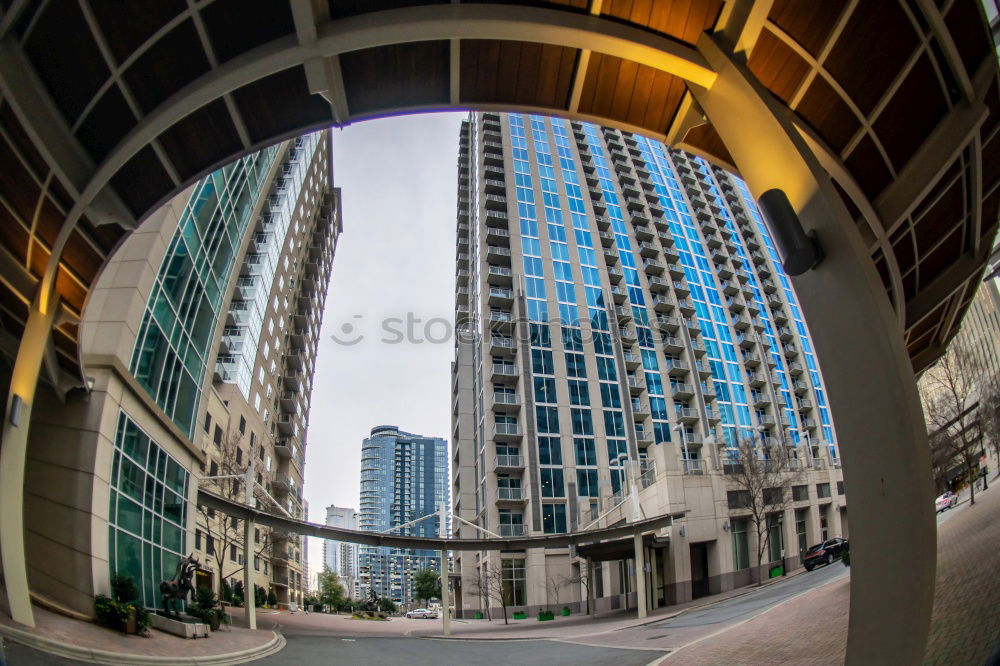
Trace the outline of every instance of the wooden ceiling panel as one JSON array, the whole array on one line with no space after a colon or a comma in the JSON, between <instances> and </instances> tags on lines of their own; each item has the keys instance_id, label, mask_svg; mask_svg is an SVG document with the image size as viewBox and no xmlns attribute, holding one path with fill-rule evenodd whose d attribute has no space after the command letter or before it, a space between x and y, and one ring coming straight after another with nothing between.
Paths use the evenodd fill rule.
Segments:
<instances>
[{"instance_id":1,"label":"wooden ceiling panel","mask_svg":"<svg viewBox=\"0 0 1000 666\"><path fill-rule=\"evenodd\" d=\"M450 89L450 42L442 40L383 46L341 54L340 59L348 105L352 115L365 115L395 109L448 104Z\"/></svg>"},{"instance_id":2,"label":"wooden ceiling panel","mask_svg":"<svg viewBox=\"0 0 1000 666\"><path fill-rule=\"evenodd\" d=\"M897 172L901 170L948 111L948 105L928 56L924 54L919 58L874 123L873 128L892 164Z\"/></svg>"},{"instance_id":3,"label":"wooden ceiling panel","mask_svg":"<svg viewBox=\"0 0 1000 666\"><path fill-rule=\"evenodd\" d=\"M767 17L813 56L817 58L847 3L846 0L828 0L814 1L792 0L776 0Z\"/></svg>"},{"instance_id":4,"label":"wooden ceiling panel","mask_svg":"<svg viewBox=\"0 0 1000 666\"><path fill-rule=\"evenodd\" d=\"M284 136L298 128L306 128L325 121L332 122L330 107L321 96L310 94L303 68L293 67L258 80L234 91L232 96L252 142L256 144L272 142L275 137ZM285 102L281 104L272 103L279 98Z\"/></svg>"},{"instance_id":5,"label":"wooden ceiling panel","mask_svg":"<svg viewBox=\"0 0 1000 666\"><path fill-rule=\"evenodd\" d=\"M789 103L804 78L810 69L808 63L771 32L765 29L761 34L748 62L748 67L771 92L787 104Z\"/></svg>"},{"instance_id":6,"label":"wooden ceiling panel","mask_svg":"<svg viewBox=\"0 0 1000 666\"><path fill-rule=\"evenodd\" d=\"M848 20L843 32L843 37L839 39L824 62L826 68L864 114L869 115L919 44L918 38L906 14L898 3L892 0L882 0L878 2L860 3ZM893 30L886 30L886 26L893 26Z\"/></svg>"},{"instance_id":7,"label":"wooden ceiling panel","mask_svg":"<svg viewBox=\"0 0 1000 666\"><path fill-rule=\"evenodd\" d=\"M945 16L945 23L958 51L969 78L973 78L979 66L990 53L991 38L986 29L982 14L981 2L965 1L957 1L952 3L948 12Z\"/></svg>"},{"instance_id":8,"label":"wooden ceiling panel","mask_svg":"<svg viewBox=\"0 0 1000 666\"><path fill-rule=\"evenodd\" d=\"M201 15L212 40L213 50L219 62L225 62L252 49L286 35L295 35L295 29L290 3L280 1L248 3L244 0L215 0L201 9Z\"/></svg>"},{"instance_id":9,"label":"wooden ceiling panel","mask_svg":"<svg viewBox=\"0 0 1000 666\"><path fill-rule=\"evenodd\" d=\"M703 124L694 127L689 130L684 138L684 143L689 145L707 155L713 156L724 166L728 165L735 166L731 155L713 126L709 124Z\"/></svg>"},{"instance_id":10,"label":"wooden ceiling panel","mask_svg":"<svg viewBox=\"0 0 1000 666\"><path fill-rule=\"evenodd\" d=\"M964 179L959 179L954 181L933 205L914 224L914 231L918 260L925 256L942 237L950 233L955 226L963 226L963 221L967 214L965 210Z\"/></svg>"},{"instance_id":11,"label":"wooden ceiling panel","mask_svg":"<svg viewBox=\"0 0 1000 666\"><path fill-rule=\"evenodd\" d=\"M572 48L527 42L487 40L463 40L460 61L460 99L462 103L499 104L510 104L522 106L554 107L562 110L567 107L578 51Z\"/></svg>"},{"instance_id":12,"label":"wooden ceiling panel","mask_svg":"<svg viewBox=\"0 0 1000 666\"><path fill-rule=\"evenodd\" d=\"M701 33L713 27L717 20L723 3L719 0L676 0L669 2L662 0L611 0L602 7L602 15L657 32L689 44L696 43Z\"/></svg>"},{"instance_id":13,"label":"wooden ceiling panel","mask_svg":"<svg viewBox=\"0 0 1000 666\"><path fill-rule=\"evenodd\" d=\"M210 70L210 64L202 46L198 32L192 20L186 20L161 38L124 71L123 77L143 113L150 113L168 98L187 84Z\"/></svg>"},{"instance_id":14,"label":"wooden ceiling panel","mask_svg":"<svg viewBox=\"0 0 1000 666\"><path fill-rule=\"evenodd\" d=\"M115 60L121 64L159 29L186 9L185 0L158 0L154 2L122 2L114 0L91 0L88 4Z\"/></svg>"},{"instance_id":15,"label":"wooden ceiling panel","mask_svg":"<svg viewBox=\"0 0 1000 666\"><path fill-rule=\"evenodd\" d=\"M924 287L942 272L956 261L962 255L964 243L964 229L958 228L949 234L932 250L923 257L919 265L920 287Z\"/></svg>"},{"instance_id":16,"label":"wooden ceiling panel","mask_svg":"<svg viewBox=\"0 0 1000 666\"><path fill-rule=\"evenodd\" d=\"M870 135L865 135L845 160L846 165L857 181L862 190L870 200L874 200L892 180L892 175Z\"/></svg>"},{"instance_id":17,"label":"wooden ceiling panel","mask_svg":"<svg viewBox=\"0 0 1000 666\"><path fill-rule=\"evenodd\" d=\"M848 105L823 76L815 76L795 110L819 135L837 156L841 154L848 143L854 136L862 124Z\"/></svg>"},{"instance_id":18,"label":"wooden ceiling panel","mask_svg":"<svg viewBox=\"0 0 1000 666\"><path fill-rule=\"evenodd\" d=\"M676 77L652 68L612 56L594 53L591 57L582 92L579 109L581 113L605 116L621 122L643 127L660 134L665 133L676 112L685 91L684 83Z\"/></svg>"},{"instance_id":19,"label":"wooden ceiling panel","mask_svg":"<svg viewBox=\"0 0 1000 666\"><path fill-rule=\"evenodd\" d=\"M232 156L242 151L243 146L224 101L217 100L191 113L162 134L160 140L161 146L183 182L194 178L217 163L220 156Z\"/></svg>"}]
</instances>

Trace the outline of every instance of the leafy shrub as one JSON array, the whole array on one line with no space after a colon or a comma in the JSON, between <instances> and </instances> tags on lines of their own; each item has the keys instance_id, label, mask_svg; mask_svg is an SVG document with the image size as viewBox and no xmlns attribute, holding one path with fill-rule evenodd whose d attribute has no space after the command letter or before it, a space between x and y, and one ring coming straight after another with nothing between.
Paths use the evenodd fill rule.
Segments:
<instances>
[{"instance_id":1,"label":"leafy shrub","mask_svg":"<svg viewBox=\"0 0 1000 666\"><path fill-rule=\"evenodd\" d=\"M96 595L94 603L94 607L97 623L103 626L125 632L130 618L135 617L137 630L140 635L147 635L147 630L151 623L150 615L147 609L138 601L139 591L132 577L118 574L111 578L112 598L105 595Z\"/></svg>"}]
</instances>

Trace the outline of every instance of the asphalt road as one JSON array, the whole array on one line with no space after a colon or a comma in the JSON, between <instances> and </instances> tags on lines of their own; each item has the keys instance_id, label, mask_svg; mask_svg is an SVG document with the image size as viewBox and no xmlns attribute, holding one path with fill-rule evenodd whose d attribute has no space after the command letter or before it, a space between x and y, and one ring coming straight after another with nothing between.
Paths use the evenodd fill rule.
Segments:
<instances>
[{"instance_id":1,"label":"asphalt road","mask_svg":"<svg viewBox=\"0 0 1000 666\"><path fill-rule=\"evenodd\" d=\"M464 666L470 664L487 664L494 666L530 664L544 664L548 666L566 666L614 664L618 666L644 666L663 656L665 652L654 650L637 650L586 646L550 640L442 640L407 638L366 638L348 639L329 637L292 635L287 637L287 645L279 654L253 663L269 666L312 664L392 665L433 664L437 666Z\"/></svg>"}]
</instances>

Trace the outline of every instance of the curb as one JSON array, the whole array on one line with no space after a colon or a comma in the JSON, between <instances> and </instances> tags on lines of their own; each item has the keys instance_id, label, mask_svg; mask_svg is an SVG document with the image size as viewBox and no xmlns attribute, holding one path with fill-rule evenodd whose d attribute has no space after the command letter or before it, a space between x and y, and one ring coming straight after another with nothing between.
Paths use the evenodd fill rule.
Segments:
<instances>
[{"instance_id":1,"label":"curb","mask_svg":"<svg viewBox=\"0 0 1000 666\"><path fill-rule=\"evenodd\" d=\"M280 633L272 631L273 638L262 646L218 655L190 656L157 656L118 652L75 646L53 639L39 636L29 631L7 626L0 625L0 636L8 640L53 655L73 659L84 662L112 666L162 666L172 664L182 664L196 666L227 666L256 660L277 653L285 647L286 641Z\"/></svg>"}]
</instances>

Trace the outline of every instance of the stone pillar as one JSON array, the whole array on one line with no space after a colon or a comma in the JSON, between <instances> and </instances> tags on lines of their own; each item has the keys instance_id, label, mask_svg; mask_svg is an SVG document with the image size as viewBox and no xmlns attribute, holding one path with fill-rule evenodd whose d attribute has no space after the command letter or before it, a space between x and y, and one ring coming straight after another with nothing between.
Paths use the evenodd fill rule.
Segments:
<instances>
[{"instance_id":1,"label":"stone pillar","mask_svg":"<svg viewBox=\"0 0 1000 666\"><path fill-rule=\"evenodd\" d=\"M2 421L2 446L0 450L0 534L0 552L2 556L3 573L11 618L21 624L31 627L35 626L26 569L24 530L24 490L26 455L32 410L40 372L49 347L52 324L61 304L57 295L49 303L46 311L42 312L37 302L31 307L19 346Z\"/></svg>"},{"instance_id":2,"label":"stone pillar","mask_svg":"<svg viewBox=\"0 0 1000 666\"><path fill-rule=\"evenodd\" d=\"M826 254L822 264L792 279L825 378L827 393L840 440L845 478L856 504L865 508L854 516L849 634L846 657L847 663L917 663L922 659L929 628L935 580L936 542L929 451L916 385L900 327L869 253L831 180L792 123L791 115L748 70L744 56L735 56L713 36L703 32L696 46L718 75L710 90L688 83L693 96L726 147L755 197L775 187L783 190L805 229L815 232Z\"/></svg>"},{"instance_id":3,"label":"stone pillar","mask_svg":"<svg viewBox=\"0 0 1000 666\"><path fill-rule=\"evenodd\" d=\"M636 592L638 619L647 617L647 605L645 561L644 553L645 551L641 534L637 533L634 536L634 546L635 568Z\"/></svg>"}]
</instances>

